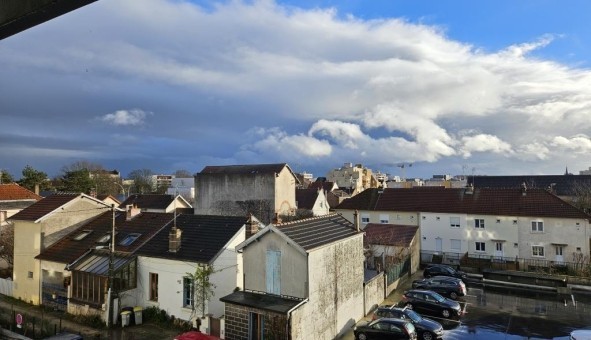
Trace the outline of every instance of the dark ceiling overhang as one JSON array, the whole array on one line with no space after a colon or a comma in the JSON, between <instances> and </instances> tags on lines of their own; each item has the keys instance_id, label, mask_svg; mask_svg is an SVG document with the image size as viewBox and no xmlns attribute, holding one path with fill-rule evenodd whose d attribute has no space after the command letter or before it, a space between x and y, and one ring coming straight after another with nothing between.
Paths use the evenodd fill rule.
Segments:
<instances>
[{"instance_id":1,"label":"dark ceiling overhang","mask_svg":"<svg viewBox=\"0 0 591 340\"><path fill-rule=\"evenodd\" d=\"M50 20L74 10L94 2L98 0L0 0L0 40L4 39L30 28Z\"/></svg>"}]
</instances>

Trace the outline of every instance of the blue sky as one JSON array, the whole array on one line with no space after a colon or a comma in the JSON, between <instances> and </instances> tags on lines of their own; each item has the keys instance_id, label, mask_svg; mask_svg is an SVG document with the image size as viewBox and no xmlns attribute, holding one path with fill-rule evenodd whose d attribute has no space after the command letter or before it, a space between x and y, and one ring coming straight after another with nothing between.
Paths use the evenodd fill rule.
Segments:
<instances>
[{"instance_id":1,"label":"blue sky","mask_svg":"<svg viewBox=\"0 0 591 340\"><path fill-rule=\"evenodd\" d=\"M63 166L79 160L92 161L128 174L133 169L148 168L160 174L182 169L197 172L207 165L286 162L295 169L321 176L346 162L361 163L375 170L401 175L396 163L413 163L406 177L469 173L495 175L526 174L562 174L566 166L574 173L589 168L591 91L591 27L585 22L591 6L587 1L380 1L266 1L190 2L157 0L133 1L102 0L0 42L0 167L17 176L27 163L55 177Z\"/></svg>"}]
</instances>

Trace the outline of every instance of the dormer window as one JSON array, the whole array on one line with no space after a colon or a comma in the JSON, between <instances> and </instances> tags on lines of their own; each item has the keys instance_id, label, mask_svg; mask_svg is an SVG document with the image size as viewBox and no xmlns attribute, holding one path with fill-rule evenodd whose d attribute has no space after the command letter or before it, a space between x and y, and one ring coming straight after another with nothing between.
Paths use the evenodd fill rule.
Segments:
<instances>
[{"instance_id":1,"label":"dormer window","mask_svg":"<svg viewBox=\"0 0 591 340\"><path fill-rule=\"evenodd\" d=\"M142 235L138 233L131 233L133 234L129 234L118 244L121 246L128 246L130 245Z\"/></svg>"},{"instance_id":2,"label":"dormer window","mask_svg":"<svg viewBox=\"0 0 591 340\"><path fill-rule=\"evenodd\" d=\"M92 231L93 230L83 230L75 236L74 235L73 240L79 241L87 237Z\"/></svg>"}]
</instances>

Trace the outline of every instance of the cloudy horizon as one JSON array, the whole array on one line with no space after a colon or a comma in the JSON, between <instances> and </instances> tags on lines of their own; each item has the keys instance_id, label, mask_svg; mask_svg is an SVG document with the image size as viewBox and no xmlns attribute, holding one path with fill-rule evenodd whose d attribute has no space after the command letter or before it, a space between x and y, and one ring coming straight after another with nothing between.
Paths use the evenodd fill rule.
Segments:
<instances>
[{"instance_id":1,"label":"cloudy horizon","mask_svg":"<svg viewBox=\"0 0 591 340\"><path fill-rule=\"evenodd\" d=\"M465 172L489 175L563 174L566 167L575 174L591 166L585 155L591 151L591 72L583 57L570 63L540 53L570 38L562 32L541 30L528 39L493 49L478 42L453 39L444 25L410 20L401 16L368 18L331 7L301 8L275 1L228 1L206 6L191 2L155 0L135 1L102 0L0 42L0 118L0 167L17 177L27 163L55 177L64 165L84 159L127 173L144 167L161 174L181 169L197 172L207 165L287 162L295 171L308 171L319 177L347 162L360 163L378 171L399 175L398 163L413 163L406 176L427 178L434 174L461 174Z\"/></svg>"}]
</instances>

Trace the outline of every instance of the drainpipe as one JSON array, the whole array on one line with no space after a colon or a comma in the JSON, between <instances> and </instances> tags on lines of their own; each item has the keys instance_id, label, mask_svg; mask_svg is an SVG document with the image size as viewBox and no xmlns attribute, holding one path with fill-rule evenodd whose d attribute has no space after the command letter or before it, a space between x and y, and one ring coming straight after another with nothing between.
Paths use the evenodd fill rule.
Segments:
<instances>
[{"instance_id":1,"label":"drainpipe","mask_svg":"<svg viewBox=\"0 0 591 340\"><path fill-rule=\"evenodd\" d=\"M286 333L287 339L291 339L290 334L290 324L291 316L292 312L298 308L305 303L309 302L309 298L306 298L303 300L295 306L290 309L287 313Z\"/></svg>"}]
</instances>

